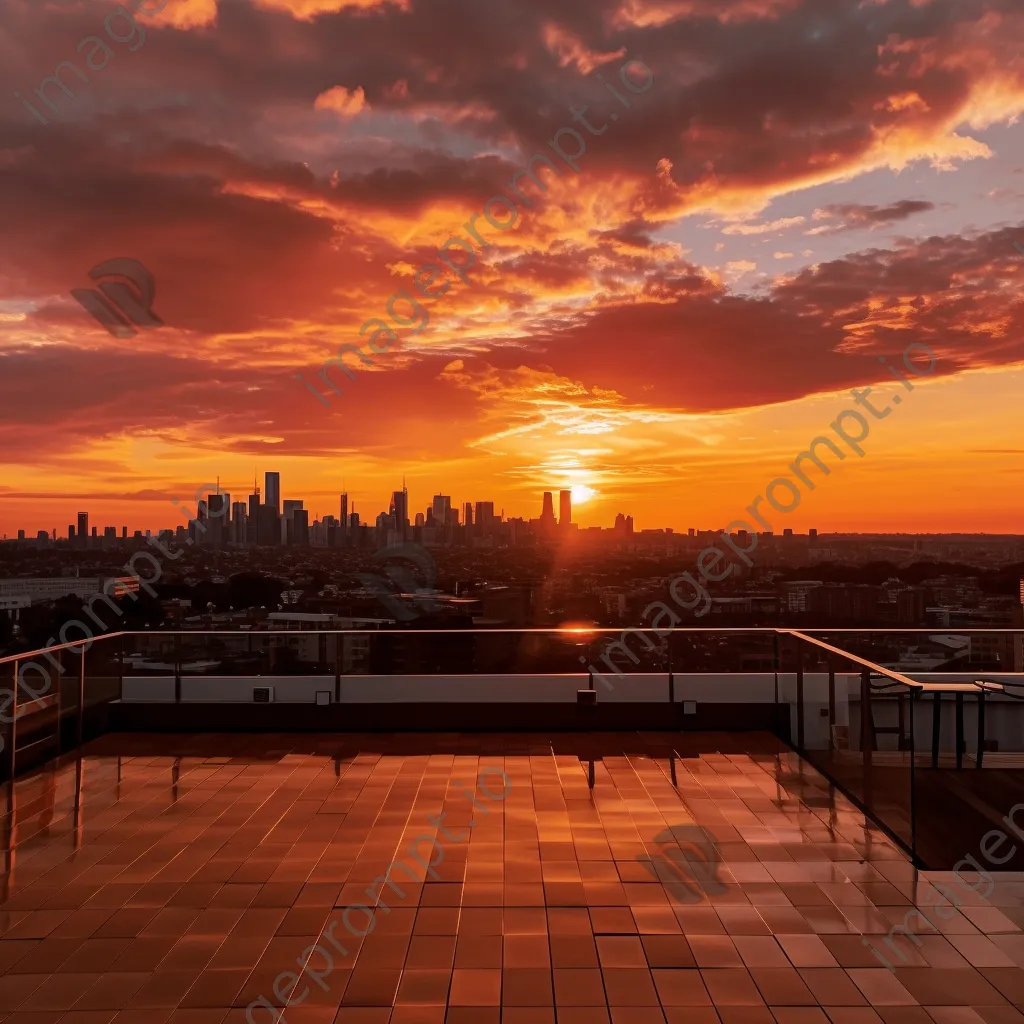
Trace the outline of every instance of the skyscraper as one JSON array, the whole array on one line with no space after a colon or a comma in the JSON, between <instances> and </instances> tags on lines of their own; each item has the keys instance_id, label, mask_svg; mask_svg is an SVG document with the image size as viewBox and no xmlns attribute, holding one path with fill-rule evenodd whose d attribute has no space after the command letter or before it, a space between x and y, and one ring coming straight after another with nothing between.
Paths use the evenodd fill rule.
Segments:
<instances>
[{"instance_id":1,"label":"skyscraper","mask_svg":"<svg viewBox=\"0 0 1024 1024\"><path fill-rule=\"evenodd\" d=\"M477 502L475 509L475 522L477 530L477 536L488 536L492 531L494 516L494 506L493 502Z\"/></svg>"},{"instance_id":2,"label":"skyscraper","mask_svg":"<svg viewBox=\"0 0 1024 1024\"><path fill-rule=\"evenodd\" d=\"M467 501L464 508L464 522L467 527L473 526L473 506L471 502Z\"/></svg>"},{"instance_id":3,"label":"skyscraper","mask_svg":"<svg viewBox=\"0 0 1024 1024\"><path fill-rule=\"evenodd\" d=\"M260 504L257 511L257 520L256 543L261 546L277 546L281 543L280 516L273 506L268 504Z\"/></svg>"},{"instance_id":4,"label":"skyscraper","mask_svg":"<svg viewBox=\"0 0 1024 1024\"><path fill-rule=\"evenodd\" d=\"M192 543L202 545L211 543L210 526L208 519L208 504L206 499L200 499L197 503L197 510L195 518L188 523L188 532Z\"/></svg>"},{"instance_id":5,"label":"skyscraper","mask_svg":"<svg viewBox=\"0 0 1024 1024\"><path fill-rule=\"evenodd\" d=\"M279 515L281 511L280 490L280 472L266 472L265 477L265 486L264 503L273 507Z\"/></svg>"},{"instance_id":6,"label":"skyscraper","mask_svg":"<svg viewBox=\"0 0 1024 1024\"><path fill-rule=\"evenodd\" d=\"M407 491L403 484L403 490L393 492L389 511L394 523L394 528L400 540L405 540L407 535L409 523L408 514L408 498Z\"/></svg>"},{"instance_id":7,"label":"skyscraper","mask_svg":"<svg viewBox=\"0 0 1024 1024\"><path fill-rule=\"evenodd\" d=\"M283 531L283 543L292 545L295 541L293 526L295 512L303 508L303 500L285 499L283 503Z\"/></svg>"},{"instance_id":8,"label":"skyscraper","mask_svg":"<svg viewBox=\"0 0 1024 1024\"><path fill-rule=\"evenodd\" d=\"M254 483L254 492L248 496L248 512L245 542L251 544L256 544L258 541L258 530L260 499L260 494L259 489Z\"/></svg>"},{"instance_id":9,"label":"skyscraper","mask_svg":"<svg viewBox=\"0 0 1024 1024\"><path fill-rule=\"evenodd\" d=\"M571 490L564 489L559 491L559 519L558 524L562 529L567 529L571 522Z\"/></svg>"},{"instance_id":10,"label":"skyscraper","mask_svg":"<svg viewBox=\"0 0 1024 1024\"><path fill-rule=\"evenodd\" d=\"M234 502L231 506L231 521L229 535L231 542L237 544L245 544L248 539L247 532L248 520L245 502Z\"/></svg>"},{"instance_id":11,"label":"skyscraper","mask_svg":"<svg viewBox=\"0 0 1024 1024\"><path fill-rule=\"evenodd\" d=\"M292 518L290 524L289 541L292 545L302 547L309 546L310 541L309 518L308 510L297 508L292 511Z\"/></svg>"},{"instance_id":12,"label":"skyscraper","mask_svg":"<svg viewBox=\"0 0 1024 1024\"><path fill-rule=\"evenodd\" d=\"M544 492L543 497L542 511L540 518L540 530L545 534L550 534L556 527L556 523L553 504L553 496L552 492Z\"/></svg>"},{"instance_id":13,"label":"skyscraper","mask_svg":"<svg viewBox=\"0 0 1024 1024\"><path fill-rule=\"evenodd\" d=\"M87 540L89 532L89 517L87 512L79 512L77 515L77 535L79 539L79 546L84 547L87 545Z\"/></svg>"},{"instance_id":14,"label":"skyscraper","mask_svg":"<svg viewBox=\"0 0 1024 1024\"><path fill-rule=\"evenodd\" d=\"M432 502L432 507L433 517L436 525L441 526L445 525L450 521L451 501L450 496L440 495L434 495Z\"/></svg>"},{"instance_id":15,"label":"skyscraper","mask_svg":"<svg viewBox=\"0 0 1024 1024\"><path fill-rule=\"evenodd\" d=\"M228 541L230 502L230 495L222 492L208 494L207 502L208 520L206 525L209 531L206 542L216 547L223 547Z\"/></svg>"},{"instance_id":16,"label":"skyscraper","mask_svg":"<svg viewBox=\"0 0 1024 1024\"><path fill-rule=\"evenodd\" d=\"M349 504L347 492L342 492L340 496L340 526L341 544L344 546L349 524Z\"/></svg>"}]
</instances>

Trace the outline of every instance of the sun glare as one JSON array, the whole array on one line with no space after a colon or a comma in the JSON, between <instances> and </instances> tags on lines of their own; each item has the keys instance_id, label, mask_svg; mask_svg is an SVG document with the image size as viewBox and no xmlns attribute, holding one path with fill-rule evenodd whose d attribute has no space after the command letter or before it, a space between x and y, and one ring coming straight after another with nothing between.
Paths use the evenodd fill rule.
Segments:
<instances>
[{"instance_id":1,"label":"sun glare","mask_svg":"<svg viewBox=\"0 0 1024 1024\"><path fill-rule=\"evenodd\" d=\"M598 493L587 485L579 484L571 486L571 499L574 505L585 503Z\"/></svg>"}]
</instances>

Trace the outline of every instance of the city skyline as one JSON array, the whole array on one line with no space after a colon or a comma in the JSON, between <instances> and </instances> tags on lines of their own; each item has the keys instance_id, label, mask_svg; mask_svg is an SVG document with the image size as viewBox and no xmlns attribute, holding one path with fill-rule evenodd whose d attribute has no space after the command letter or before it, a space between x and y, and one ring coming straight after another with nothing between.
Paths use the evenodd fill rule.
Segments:
<instances>
[{"instance_id":1,"label":"city skyline","mask_svg":"<svg viewBox=\"0 0 1024 1024\"><path fill-rule=\"evenodd\" d=\"M429 519L440 525L478 525L482 516L492 517L499 521L506 521L504 508L495 514L493 501L452 501L451 495L435 493L422 508L410 503L404 479L402 489L392 491L389 505L366 520L367 510L358 508L352 494L347 489L334 494L339 515L305 507L307 499L302 497L282 498L281 472L267 470L261 486L257 472L245 500L230 500L243 492L221 485L218 477L215 490L198 489L191 503L172 498L169 505L189 523L208 520L232 522L240 519L257 522L261 509L273 508L280 523L290 522L295 512L301 512L308 525L333 521L347 526L351 522L372 526L384 515L391 517L407 528L424 525ZM67 526L35 529L19 525L13 537L0 532L4 539L34 539L45 532L51 539L69 539L106 536L121 539L138 535L156 534L168 529L166 523L148 527L130 526L122 521L116 524L94 520L90 511L79 509ZM573 490L557 490L559 514L552 520L559 528L572 524ZM545 514L554 508L553 492L545 492L541 497L542 512L538 517L506 517L544 525ZM184 524L175 523L169 528L173 531Z\"/></svg>"}]
</instances>

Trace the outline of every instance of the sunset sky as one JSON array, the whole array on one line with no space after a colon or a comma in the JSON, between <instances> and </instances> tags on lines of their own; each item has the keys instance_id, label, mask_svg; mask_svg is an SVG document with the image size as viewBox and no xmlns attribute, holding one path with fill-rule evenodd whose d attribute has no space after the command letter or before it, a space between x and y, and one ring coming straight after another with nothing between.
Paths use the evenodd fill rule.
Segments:
<instances>
[{"instance_id":1,"label":"sunset sky","mask_svg":"<svg viewBox=\"0 0 1024 1024\"><path fill-rule=\"evenodd\" d=\"M852 401L849 389L875 385L878 406L901 390L878 357L900 366L908 344L930 345L939 364L868 437L779 529L1024 532L1024 254L1024 94L1024 7L1019 0L222 0L170 0L136 32L109 0L0 0L0 438L0 531L59 529L87 509L93 525L156 529L182 521L170 503L217 479L238 501L267 469L282 472L282 497L303 498L311 512L336 514L343 480L364 520L383 509L405 473L414 512L438 490L458 502L492 499L508 515L539 516L542 490L577 487L576 521L609 527L617 511L633 515L637 527L719 528L735 518ZM345 342L365 347L358 328L385 307L465 224L540 150L557 164L507 231L479 219L475 262L437 298L418 297L430 320L347 377L333 369L327 408L303 386ZM160 328L113 338L71 297L96 263L132 256L154 273ZM575 174L548 145L561 127L578 128L588 145ZM89 79L62 72L73 99L50 87L56 114L35 90L68 59ZM625 92L619 68L640 59L654 77L646 92ZM569 111L584 106L601 135L588 135Z\"/></svg>"}]
</instances>

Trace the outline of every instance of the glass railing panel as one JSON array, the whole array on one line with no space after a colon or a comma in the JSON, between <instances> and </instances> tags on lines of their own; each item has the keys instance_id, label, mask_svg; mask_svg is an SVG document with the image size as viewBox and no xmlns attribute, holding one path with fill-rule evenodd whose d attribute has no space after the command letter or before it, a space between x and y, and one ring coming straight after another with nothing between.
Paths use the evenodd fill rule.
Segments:
<instances>
[{"instance_id":1,"label":"glass railing panel","mask_svg":"<svg viewBox=\"0 0 1024 1024\"><path fill-rule=\"evenodd\" d=\"M793 745L812 764L839 785L910 852L915 845L913 752L917 745L917 713L913 710L920 695L914 688L860 654L855 655L832 642L837 637L818 635L812 638L794 636L783 645L782 674L785 680L784 692L793 710Z\"/></svg>"}]
</instances>

